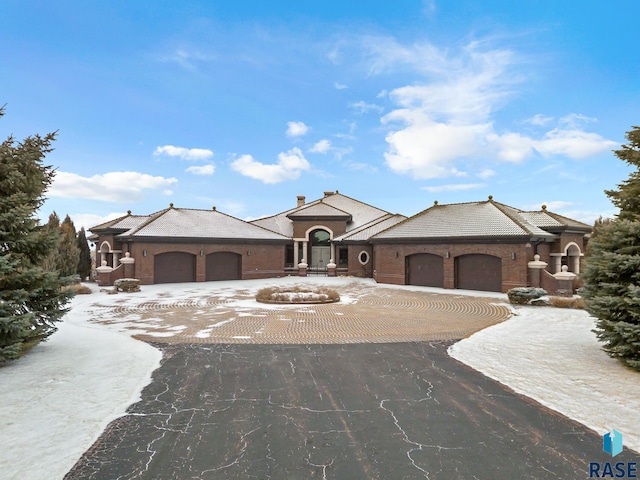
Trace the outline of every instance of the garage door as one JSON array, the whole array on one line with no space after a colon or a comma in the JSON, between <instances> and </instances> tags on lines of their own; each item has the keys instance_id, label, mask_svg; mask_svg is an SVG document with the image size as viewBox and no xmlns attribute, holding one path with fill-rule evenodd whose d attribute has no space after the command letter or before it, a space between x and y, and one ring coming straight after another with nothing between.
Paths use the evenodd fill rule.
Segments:
<instances>
[{"instance_id":1,"label":"garage door","mask_svg":"<svg viewBox=\"0 0 640 480\"><path fill-rule=\"evenodd\" d=\"M502 292L502 262L501 258L493 256L480 254L472 254L456 257L455 262L455 280L456 288L461 289Z\"/></svg>"},{"instance_id":2,"label":"garage door","mask_svg":"<svg viewBox=\"0 0 640 480\"><path fill-rule=\"evenodd\" d=\"M169 252L161 254L155 255L154 260L154 283L164 283L193 282L196 278L196 259L195 255L183 252Z\"/></svg>"},{"instance_id":3,"label":"garage door","mask_svg":"<svg viewBox=\"0 0 640 480\"><path fill-rule=\"evenodd\" d=\"M233 280L237 280L241 279L241 255L229 252L218 252L207 255L206 260L206 281Z\"/></svg>"},{"instance_id":4,"label":"garage door","mask_svg":"<svg viewBox=\"0 0 640 480\"><path fill-rule=\"evenodd\" d=\"M416 254L407 257L406 263L407 273L407 284L414 285L440 287L444 287L444 277L443 258L437 255L429 254Z\"/></svg>"}]
</instances>

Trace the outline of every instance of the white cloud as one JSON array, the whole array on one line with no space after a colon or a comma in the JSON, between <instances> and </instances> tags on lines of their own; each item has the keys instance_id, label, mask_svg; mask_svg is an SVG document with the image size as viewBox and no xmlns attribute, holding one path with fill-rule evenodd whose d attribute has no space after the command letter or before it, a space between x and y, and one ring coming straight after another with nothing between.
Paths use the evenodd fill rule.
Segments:
<instances>
[{"instance_id":1,"label":"white cloud","mask_svg":"<svg viewBox=\"0 0 640 480\"><path fill-rule=\"evenodd\" d=\"M214 156L214 152L208 149L192 148L191 149L169 145L157 147L153 154L157 156L164 155L172 157L178 157L184 160L199 161L208 159Z\"/></svg>"},{"instance_id":2,"label":"white cloud","mask_svg":"<svg viewBox=\"0 0 640 480\"><path fill-rule=\"evenodd\" d=\"M83 177L74 173L64 172L57 172L51 187L47 192L50 197L79 198L104 201L129 203L142 199L146 190L160 190L178 182L177 178L168 178L160 176L153 176L137 172L127 171L129 172L111 172L90 177ZM165 194L170 191L164 190Z\"/></svg>"},{"instance_id":3,"label":"white cloud","mask_svg":"<svg viewBox=\"0 0 640 480\"><path fill-rule=\"evenodd\" d=\"M186 172L192 173L195 175L199 175L203 176L208 175L213 175L215 171L215 166L212 164L206 164L208 165L196 166L191 166L186 169Z\"/></svg>"},{"instance_id":4,"label":"white cloud","mask_svg":"<svg viewBox=\"0 0 640 480\"><path fill-rule=\"evenodd\" d=\"M542 114L537 114L532 117L525 120L524 121L523 123L526 123L539 126L543 126L549 123L555 119L552 117L546 116Z\"/></svg>"},{"instance_id":5,"label":"white cloud","mask_svg":"<svg viewBox=\"0 0 640 480\"><path fill-rule=\"evenodd\" d=\"M311 149L309 149L309 152L314 153L327 153L331 148L331 143L328 139L323 139L315 143Z\"/></svg>"},{"instance_id":6,"label":"white cloud","mask_svg":"<svg viewBox=\"0 0 640 480\"><path fill-rule=\"evenodd\" d=\"M334 82L334 88L338 90L343 90L348 88L348 86L347 85L336 82Z\"/></svg>"},{"instance_id":7,"label":"white cloud","mask_svg":"<svg viewBox=\"0 0 640 480\"><path fill-rule=\"evenodd\" d=\"M514 93L514 87L524 79L517 71L518 57L512 52L505 50L485 50L480 42L473 42L454 54L429 44L422 44L406 47L391 39L367 39L365 45L371 58L370 74L378 74L407 66L424 76L423 82L394 89L387 96L397 107L380 119L389 129L386 138L388 149L384 155L389 168L396 173L411 175L415 178L441 178L461 175L457 165L463 159L494 158L500 161L518 163L537 155L548 157L559 155L577 159L599 154L615 147L616 143L604 138L599 134L586 132L576 125L596 120L579 114L571 114L559 119L557 127L537 136L518 132L496 133L495 114ZM541 126L554 120L539 113L525 122Z\"/></svg>"},{"instance_id":8,"label":"white cloud","mask_svg":"<svg viewBox=\"0 0 640 480\"><path fill-rule=\"evenodd\" d=\"M486 184L480 183L473 183L471 184L450 184L437 186L421 187L421 189L428 191L432 193L449 192L462 191L482 188L486 187Z\"/></svg>"},{"instance_id":9,"label":"white cloud","mask_svg":"<svg viewBox=\"0 0 640 480\"><path fill-rule=\"evenodd\" d=\"M288 127L286 133L287 137L296 137L305 135L309 131L309 127L302 122L288 122L287 125Z\"/></svg>"},{"instance_id":10,"label":"white cloud","mask_svg":"<svg viewBox=\"0 0 640 480\"><path fill-rule=\"evenodd\" d=\"M476 175L479 177L485 179L489 178L495 175L496 175L497 172L495 170L489 169L485 169L483 170Z\"/></svg>"},{"instance_id":11,"label":"white cloud","mask_svg":"<svg viewBox=\"0 0 640 480\"><path fill-rule=\"evenodd\" d=\"M187 70L192 71L197 71L197 63L208 62L216 58L209 55L207 55L197 51L192 51L190 52L183 48L182 49L178 49L169 54L158 57L159 61L167 63L175 63Z\"/></svg>"},{"instance_id":12,"label":"white cloud","mask_svg":"<svg viewBox=\"0 0 640 480\"><path fill-rule=\"evenodd\" d=\"M296 147L288 151L278 154L278 164L264 164L253 159L252 155L243 155L231 163L232 169L245 176L259 180L266 184L272 184L279 183L286 180L293 180L298 179L302 171L310 170L311 166L304 156L300 149Z\"/></svg>"},{"instance_id":13,"label":"white cloud","mask_svg":"<svg viewBox=\"0 0 640 480\"><path fill-rule=\"evenodd\" d=\"M377 104L367 103L363 101L353 103L349 104L349 107L361 113L367 113L371 111L375 111L380 113L385 109Z\"/></svg>"},{"instance_id":14,"label":"white cloud","mask_svg":"<svg viewBox=\"0 0 640 480\"><path fill-rule=\"evenodd\" d=\"M557 155L564 155L570 158L579 159L599 154L610 150L620 145L616 142L605 139L601 135L574 129L569 130L555 129L546 133L543 138L535 143L536 150L546 157Z\"/></svg>"}]
</instances>

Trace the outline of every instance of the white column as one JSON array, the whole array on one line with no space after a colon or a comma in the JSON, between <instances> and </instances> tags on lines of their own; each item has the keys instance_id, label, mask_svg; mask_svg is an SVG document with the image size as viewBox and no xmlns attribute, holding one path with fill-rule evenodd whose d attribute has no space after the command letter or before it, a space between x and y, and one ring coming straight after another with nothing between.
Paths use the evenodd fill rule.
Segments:
<instances>
[{"instance_id":1,"label":"white column","mask_svg":"<svg viewBox=\"0 0 640 480\"><path fill-rule=\"evenodd\" d=\"M113 263L112 267L115 268L119 265L119 253L117 252L113 252Z\"/></svg>"},{"instance_id":2,"label":"white column","mask_svg":"<svg viewBox=\"0 0 640 480\"><path fill-rule=\"evenodd\" d=\"M571 258L573 258L573 273L578 274L580 274L580 256L577 255Z\"/></svg>"},{"instance_id":3,"label":"white column","mask_svg":"<svg viewBox=\"0 0 640 480\"><path fill-rule=\"evenodd\" d=\"M305 241L303 243L303 258L306 263L309 263L308 247L308 243L309 242Z\"/></svg>"},{"instance_id":4,"label":"white column","mask_svg":"<svg viewBox=\"0 0 640 480\"><path fill-rule=\"evenodd\" d=\"M299 255L299 242L296 240L294 240L294 265L296 265L298 264L300 260Z\"/></svg>"},{"instance_id":5,"label":"white column","mask_svg":"<svg viewBox=\"0 0 640 480\"><path fill-rule=\"evenodd\" d=\"M554 264L554 273L558 273L561 272L561 260L562 260L560 256L555 256L554 258L553 256Z\"/></svg>"},{"instance_id":6,"label":"white column","mask_svg":"<svg viewBox=\"0 0 640 480\"><path fill-rule=\"evenodd\" d=\"M335 263L336 262L335 251L335 246L333 242L331 242L330 247L330 260Z\"/></svg>"}]
</instances>

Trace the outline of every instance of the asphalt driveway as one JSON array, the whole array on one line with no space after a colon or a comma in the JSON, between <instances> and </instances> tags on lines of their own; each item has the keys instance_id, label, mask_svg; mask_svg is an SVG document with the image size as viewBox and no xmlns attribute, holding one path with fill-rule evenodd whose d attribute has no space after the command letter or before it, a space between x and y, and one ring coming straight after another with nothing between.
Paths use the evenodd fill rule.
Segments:
<instances>
[{"instance_id":1,"label":"asphalt driveway","mask_svg":"<svg viewBox=\"0 0 640 480\"><path fill-rule=\"evenodd\" d=\"M335 345L181 344L156 344L164 353L163 363L143 392L142 400L131 407L128 414L113 422L64 478L70 479L351 479L563 479L588 478L588 462L603 458L601 437L579 424L514 393L447 356L446 349L450 341ZM625 462L626 450L615 459Z\"/></svg>"}]
</instances>

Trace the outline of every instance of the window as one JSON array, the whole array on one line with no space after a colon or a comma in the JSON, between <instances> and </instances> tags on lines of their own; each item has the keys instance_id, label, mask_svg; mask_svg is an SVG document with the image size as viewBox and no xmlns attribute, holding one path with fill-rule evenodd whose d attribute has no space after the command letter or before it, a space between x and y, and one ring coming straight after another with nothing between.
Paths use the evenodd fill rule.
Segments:
<instances>
[{"instance_id":1,"label":"window","mask_svg":"<svg viewBox=\"0 0 640 480\"><path fill-rule=\"evenodd\" d=\"M311 232L310 238L312 246L330 246L330 235L327 231L318 229Z\"/></svg>"},{"instance_id":2,"label":"window","mask_svg":"<svg viewBox=\"0 0 640 480\"><path fill-rule=\"evenodd\" d=\"M348 265L348 248L343 247L339 249L338 258L338 266L341 267L347 267Z\"/></svg>"},{"instance_id":3,"label":"window","mask_svg":"<svg viewBox=\"0 0 640 480\"><path fill-rule=\"evenodd\" d=\"M359 264L366 265L369 261L369 254L365 251L361 251L358 256L358 261L361 263Z\"/></svg>"},{"instance_id":4,"label":"window","mask_svg":"<svg viewBox=\"0 0 640 480\"><path fill-rule=\"evenodd\" d=\"M294 246L292 245L286 245L285 248L285 268L288 267L294 267Z\"/></svg>"}]
</instances>

